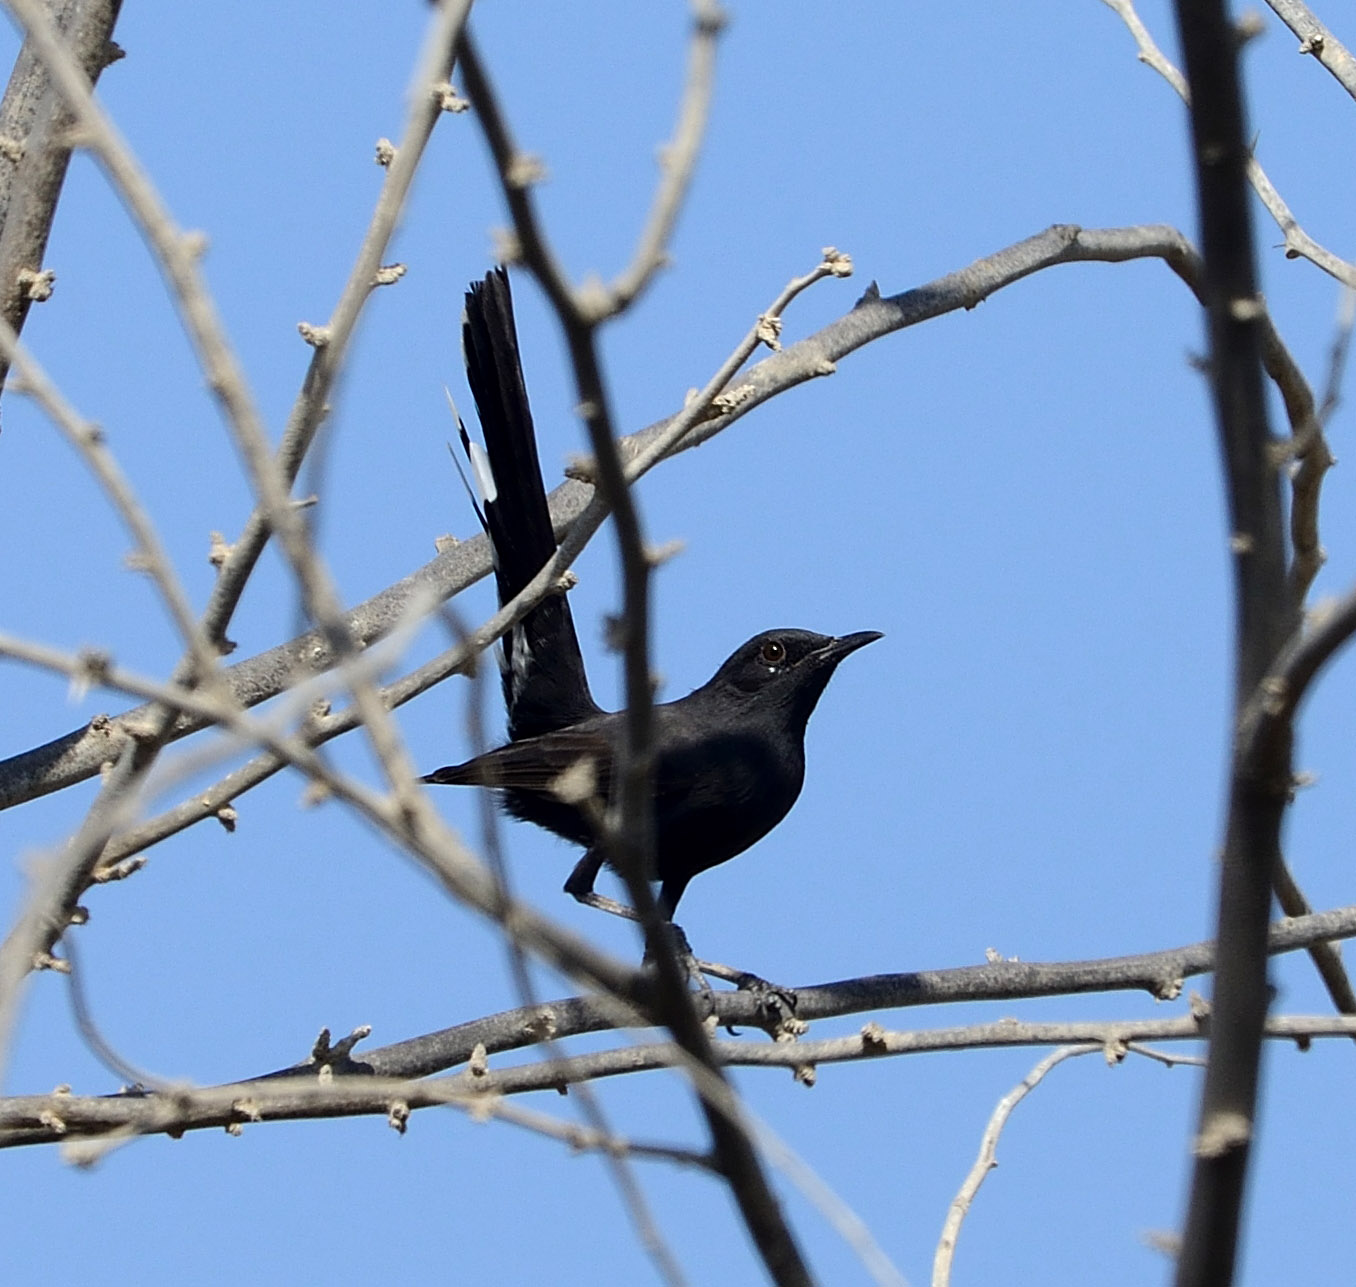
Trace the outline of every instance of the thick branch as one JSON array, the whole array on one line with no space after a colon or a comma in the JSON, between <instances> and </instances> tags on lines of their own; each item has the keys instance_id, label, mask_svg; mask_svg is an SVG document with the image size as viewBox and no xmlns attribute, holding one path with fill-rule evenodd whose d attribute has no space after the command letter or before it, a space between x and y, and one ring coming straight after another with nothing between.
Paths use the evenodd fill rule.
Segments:
<instances>
[{"instance_id":1,"label":"thick branch","mask_svg":"<svg viewBox=\"0 0 1356 1287\"><path fill-rule=\"evenodd\" d=\"M1235 717L1237 721L1299 620L1287 600L1285 554L1277 455L1270 437L1262 379L1262 307L1257 287L1248 186L1250 160L1237 58L1239 38L1222 0L1178 0L1177 13L1188 76L1210 342L1210 373L1226 477L1236 601ZM1266 754L1243 757L1236 746L1220 884L1218 944L1209 1056L1196 1141L1192 1190L1176 1281L1180 1287L1225 1287L1232 1279L1256 1103L1261 1042L1269 998L1266 975L1266 938L1275 870L1280 860L1280 828L1292 785L1289 724L1266 744Z\"/></svg>"},{"instance_id":2,"label":"thick branch","mask_svg":"<svg viewBox=\"0 0 1356 1287\"><path fill-rule=\"evenodd\" d=\"M42 276L44 254L70 158L69 133L74 118L30 38L24 43L0 106L0 314L15 334L21 333L30 305L50 292L52 278ZM63 34L68 48L92 85L104 69L119 56L111 38L122 0L59 0L49 6L54 24ZM0 387L9 371L9 359L0 356Z\"/></svg>"},{"instance_id":3,"label":"thick branch","mask_svg":"<svg viewBox=\"0 0 1356 1287\"><path fill-rule=\"evenodd\" d=\"M1299 52L1313 56L1323 65L1352 97L1356 99L1356 59L1337 37L1319 21L1307 6L1297 0L1267 0L1268 5L1301 41Z\"/></svg>"},{"instance_id":4,"label":"thick branch","mask_svg":"<svg viewBox=\"0 0 1356 1287\"><path fill-rule=\"evenodd\" d=\"M806 1022L897 1008L1120 991L1144 991L1163 1001L1179 996L1185 980L1209 973L1215 965L1214 943L1207 941L1153 953L1073 962L1002 961L947 969L874 975L794 988L796 1019ZM617 1029L616 1007L602 998L574 997L528 1006L473 1020L433 1033L364 1052L347 1070L392 1077L422 1077L467 1063L478 1046L491 1055L532 1047L547 1035L555 1039ZM1271 929L1267 950L1276 954L1308 949L1312 944L1356 937L1356 905L1277 923ZM711 998L713 1016L721 1026L758 1027L767 1021L759 998L746 991L718 991Z\"/></svg>"}]
</instances>

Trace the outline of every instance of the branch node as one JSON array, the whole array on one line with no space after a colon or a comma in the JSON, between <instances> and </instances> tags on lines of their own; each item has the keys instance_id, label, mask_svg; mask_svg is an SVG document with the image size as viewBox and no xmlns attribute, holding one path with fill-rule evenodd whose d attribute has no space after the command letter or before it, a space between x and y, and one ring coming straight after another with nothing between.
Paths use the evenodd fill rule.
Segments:
<instances>
[{"instance_id":1,"label":"branch node","mask_svg":"<svg viewBox=\"0 0 1356 1287\"><path fill-rule=\"evenodd\" d=\"M322 1029L318 1035L310 1053L309 1062L320 1065L322 1074L327 1070L331 1071L334 1064L348 1059L354 1047L371 1034L372 1029L370 1025L359 1025L337 1043L331 1044L331 1034L328 1027Z\"/></svg>"},{"instance_id":2,"label":"branch node","mask_svg":"<svg viewBox=\"0 0 1356 1287\"><path fill-rule=\"evenodd\" d=\"M715 37L723 31L728 22L728 17L724 10L716 2L703 5L697 19L697 30L703 37Z\"/></svg>"},{"instance_id":3,"label":"branch node","mask_svg":"<svg viewBox=\"0 0 1356 1287\"><path fill-rule=\"evenodd\" d=\"M523 250L521 241L513 230L503 227L497 227L491 230L491 237L493 248L493 258L505 266L509 266L521 263L523 259Z\"/></svg>"},{"instance_id":4,"label":"branch node","mask_svg":"<svg viewBox=\"0 0 1356 1287\"><path fill-rule=\"evenodd\" d=\"M113 666L112 655L105 650L93 647L87 647L77 651L76 658L77 667L70 676L69 694L72 701L82 701L91 688L105 683Z\"/></svg>"},{"instance_id":5,"label":"branch node","mask_svg":"<svg viewBox=\"0 0 1356 1287\"><path fill-rule=\"evenodd\" d=\"M148 861L147 854L139 853L124 858L113 864L96 867L90 877L92 883L97 884L113 883L127 878L144 867Z\"/></svg>"},{"instance_id":6,"label":"branch node","mask_svg":"<svg viewBox=\"0 0 1356 1287\"><path fill-rule=\"evenodd\" d=\"M1184 979L1180 977L1159 979L1152 992L1156 1000L1163 1001L1172 1001L1180 997L1184 984Z\"/></svg>"},{"instance_id":7,"label":"branch node","mask_svg":"<svg viewBox=\"0 0 1356 1287\"><path fill-rule=\"evenodd\" d=\"M1289 684L1283 676L1272 675L1263 679L1259 686L1262 708L1267 715L1274 717L1283 713L1286 708L1289 691Z\"/></svg>"},{"instance_id":8,"label":"branch node","mask_svg":"<svg viewBox=\"0 0 1356 1287\"><path fill-rule=\"evenodd\" d=\"M380 266L374 275L373 285L377 287L392 285L405 275L407 271L406 265L401 263Z\"/></svg>"},{"instance_id":9,"label":"branch node","mask_svg":"<svg viewBox=\"0 0 1356 1287\"><path fill-rule=\"evenodd\" d=\"M756 334L758 341L764 344L774 352L780 352L782 347L779 338L782 330L783 322L780 317L767 314L760 314L757 321Z\"/></svg>"},{"instance_id":10,"label":"branch node","mask_svg":"<svg viewBox=\"0 0 1356 1287\"><path fill-rule=\"evenodd\" d=\"M1262 300L1255 296L1234 298L1229 304L1229 314L1235 321L1244 322L1256 321L1265 315L1265 306Z\"/></svg>"},{"instance_id":11,"label":"branch node","mask_svg":"<svg viewBox=\"0 0 1356 1287\"><path fill-rule=\"evenodd\" d=\"M514 154L507 163L504 174L506 184L517 190L523 190L531 186L545 181L547 177L546 167L540 157L533 154L519 152Z\"/></svg>"},{"instance_id":12,"label":"branch node","mask_svg":"<svg viewBox=\"0 0 1356 1287\"><path fill-rule=\"evenodd\" d=\"M306 343L317 349L326 347L331 339L332 332L330 326L318 326L302 321L297 324L298 332Z\"/></svg>"},{"instance_id":13,"label":"branch node","mask_svg":"<svg viewBox=\"0 0 1356 1287\"><path fill-rule=\"evenodd\" d=\"M33 302L44 302L51 297L56 277L55 271L49 269L37 270L24 268L17 273L17 282L26 298Z\"/></svg>"},{"instance_id":14,"label":"branch node","mask_svg":"<svg viewBox=\"0 0 1356 1287\"><path fill-rule=\"evenodd\" d=\"M596 273L589 273L574 293L573 305L582 321L588 326L596 326L615 314L619 306L617 298Z\"/></svg>"},{"instance_id":15,"label":"branch node","mask_svg":"<svg viewBox=\"0 0 1356 1287\"><path fill-rule=\"evenodd\" d=\"M456 114L466 112L470 107L469 101L460 96L454 85L446 81L436 84L433 88L433 94L440 111Z\"/></svg>"},{"instance_id":16,"label":"branch node","mask_svg":"<svg viewBox=\"0 0 1356 1287\"><path fill-rule=\"evenodd\" d=\"M1235 33L1240 47L1249 41L1265 34L1265 25L1260 13L1250 10L1242 14L1235 26Z\"/></svg>"},{"instance_id":17,"label":"branch node","mask_svg":"<svg viewBox=\"0 0 1356 1287\"><path fill-rule=\"evenodd\" d=\"M210 565L219 569L223 566L234 550L235 546L225 540L223 534L219 531L214 530L209 533L209 544L208 561Z\"/></svg>"},{"instance_id":18,"label":"branch node","mask_svg":"<svg viewBox=\"0 0 1356 1287\"><path fill-rule=\"evenodd\" d=\"M210 239L207 233L201 230L190 230L182 235L180 243L181 250L190 260L197 261L202 260L210 246Z\"/></svg>"},{"instance_id":19,"label":"branch node","mask_svg":"<svg viewBox=\"0 0 1356 1287\"><path fill-rule=\"evenodd\" d=\"M535 1041L547 1041L554 1038L558 1030L558 1017L552 1008L543 1006L525 1022L525 1032Z\"/></svg>"},{"instance_id":20,"label":"branch node","mask_svg":"<svg viewBox=\"0 0 1356 1287\"><path fill-rule=\"evenodd\" d=\"M850 254L841 251L834 247L830 246L822 248L823 262L833 276L844 278L851 276L854 270L853 260Z\"/></svg>"},{"instance_id":21,"label":"branch node","mask_svg":"<svg viewBox=\"0 0 1356 1287\"><path fill-rule=\"evenodd\" d=\"M69 962L46 951L39 951L33 955L33 969L38 970L46 970L69 975L72 969Z\"/></svg>"},{"instance_id":22,"label":"branch node","mask_svg":"<svg viewBox=\"0 0 1356 1287\"><path fill-rule=\"evenodd\" d=\"M751 384L745 383L733 389L729 389L719 394L713 401L713 406L722 414L730 412L736 409L753 395L753 388Z\"/></svg>"},{"instance_id":23,"label":"branch node","mask_svg":"<svg viewBox=\"0 0 1356 1287\"><path fill-rule=\"evenodd\" d=\"M885 1053L888 1049L885 1031L876 1021L870 1021L862 1026L860 1033L864 1053L872 1054Z\"/></svg>"},{"instance_id":24,"label":"branch node","mask_svg":"<svg viewBox=\"0 0 1356 1287\"><path fill-rule=\"evenodd\" d=\"M382 137L378 141L375 147L375 162L382 167L389 167L397 155L397 148L389 139Z\"/></svg>"},{"instance_id":25,"label":"branch node","mask_svg":"<svg viewBox=\"0 0 1356 1287\"><path fill-rule=\"evenodd\" d=\"M1219 1158L1247 1145L1251 1139L1252 1129L1250 1119L1243 1114L1235 1111L1224 1111L1216 1114L1209 1119L1193 1142L1193 1154L1202 1158Z\"/></svg>"},{"instance_id":26,"label":"branch node","mask_svg":"<svg viewBox=\"0 0 1356 1287\"><path fill-rule=\"evenodd\" d=\"M238 818L238 814L233 802L227 802L216 809L213 814L227 833L235 833Z\"/></svg>"},{"instance_id":27,"label":"branch node","mask_svg":"<svg viewBox=\"0 0 1356 1287\"><path fill-rule=\"evenodd\" d=\"M406 1132L411 1110L407 1102L402 1100L395 1100L388 1106L387 1124L403 1136Z\"/></svg>"},{"instance_id":28,"label":"branch node","mask_svg":"<svg viewBox=\"0 0 1356 1287\"><path fill-rule=\"evenodd\" d=\"M596 463L592 456L586 455L574 455L567 462L564 473L567 478L584 483L591 486L596 486L597 480Z\"/></svg>"},{"instance_id":29,"label":"branch node","mask_svg":"<svg viewBox=\"0 0 1356 1287\"><path fill-rule=\"evenodd\" d=\"M645 552L646 561L651 568L658 568L682 552L685 547L685 542L679 538L655 547L649 547Z\"/></svg>"}]
</instances>

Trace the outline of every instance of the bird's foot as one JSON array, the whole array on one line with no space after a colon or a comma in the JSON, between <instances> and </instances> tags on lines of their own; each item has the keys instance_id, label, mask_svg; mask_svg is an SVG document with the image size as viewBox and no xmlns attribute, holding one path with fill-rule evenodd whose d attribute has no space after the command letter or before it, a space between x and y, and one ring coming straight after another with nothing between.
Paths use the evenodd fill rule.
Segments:
<instances>
[{"instance_id":1,"label":"bird's foot","mask_svg":"<svg viewBox=\"0 0 1356 1287\"><path fill-rule=\"evenodd\" d=\"M756 1023L775 1038L788 1033L795 1035L804 1028L796 1017L797 995L796 990L775 984L757 975L715 962L697 961L696 965L704 975L731 983L740 991L747 992L755 999L757 1014ZM725 1029L733 1035L739 1035L733 1026L727 1024Z\"/></svg>"}]
</instances>

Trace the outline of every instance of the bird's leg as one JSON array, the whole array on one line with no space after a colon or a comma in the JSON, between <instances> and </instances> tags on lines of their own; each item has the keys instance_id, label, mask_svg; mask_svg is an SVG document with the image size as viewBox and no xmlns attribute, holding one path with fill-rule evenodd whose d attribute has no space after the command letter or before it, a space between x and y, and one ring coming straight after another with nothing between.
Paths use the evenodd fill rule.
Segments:
<instances>
[{"instance_id":1,"label":"bird's leg","mask_svg":"<svg viewBox=\"0 0 1356 1287\"><path fill-rule=\"evenodd\" d=\"M685 932L682 927L666 917L659 927L660 932L668 937L670 947L688 982L696 984L696 989L705 1002L707 1017L714 1012L714 995L699 962L693 953ZM647 947L643 964L653 965L653 955Z\"/></svg>"},{"instance_id":2,"label":"bird's leg","mask_svg":"<svg viewBox=\"0 0 1356 1287\"><path fill-rule=\"evenodd\" d=\"M638 919L634 911L617 901L594 891L594 883L604 863L604 857L600 850L589 849L582 856L570 874L564 886L564 891L586 906L634 921Z\"/></svg>"},{"instance_id":3,"label":"bird's leg","mask_svg":"<svg viewBox=\"0 0 1356 1287\"><path fill-rule=\"evenodd\" d=\"M595 891L594 883L605 861L600 850L590 849L579 860L565 883L564 890L582 904L637 922L639 918L632 909ZM660 930L669 934L671 947L688 979L697 983L698 990L708 1001L708 1009L714 1005L709 983L691 949L684 931L672 921L666 904L661 896L660 911L664 919ZM652 957L647 946L643 964L652 964Z\"/></svg>"}]
</instances>

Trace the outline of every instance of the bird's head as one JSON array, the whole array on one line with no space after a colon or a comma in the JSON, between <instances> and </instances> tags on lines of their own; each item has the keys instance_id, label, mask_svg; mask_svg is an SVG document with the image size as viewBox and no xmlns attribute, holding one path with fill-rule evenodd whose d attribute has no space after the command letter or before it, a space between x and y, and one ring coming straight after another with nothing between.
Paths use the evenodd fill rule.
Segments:
<instances>
[{"instance_id":1,"label":"bird's head","mask_svg":"<svg viewBox=\"0 0 1356 1287\"><path fill-rule=\"evenodd\" d=\"M788 628L765 631L746 642L727 659L707 686L785 711L788 718L803 727L839 663L849 654L883 636L877 631L864 631L836 638L804 630Z\"/></svg>"}]
</instances>

